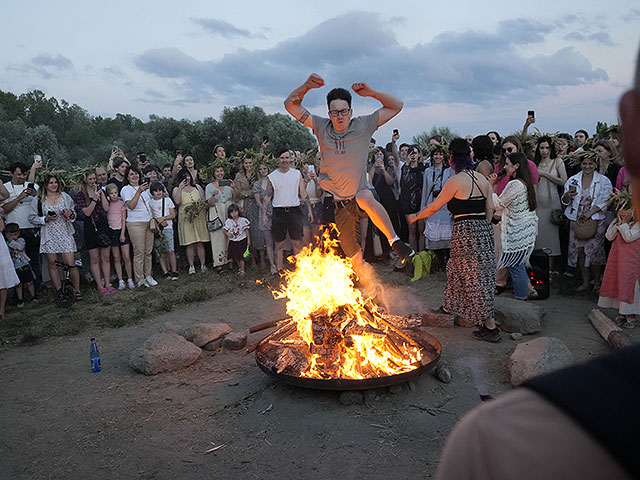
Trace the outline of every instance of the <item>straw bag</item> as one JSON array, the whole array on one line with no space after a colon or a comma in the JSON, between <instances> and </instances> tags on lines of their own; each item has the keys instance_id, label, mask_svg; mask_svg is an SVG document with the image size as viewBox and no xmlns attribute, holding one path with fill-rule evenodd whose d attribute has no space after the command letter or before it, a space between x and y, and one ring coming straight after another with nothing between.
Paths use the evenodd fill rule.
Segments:
<instances>
[{"instance_id":1,"label":"straw bag","mask_svg":"<svg viewBox=\"0 0 640 480\"><path fill-rule=\"evenodd\" d=\"M598 224L596 220L590 219L579 218L574 222L572 222L572 226L574 233L575 237L580 240L588 240L595 236L597 229Z\"/></svg>"}]
</instances>

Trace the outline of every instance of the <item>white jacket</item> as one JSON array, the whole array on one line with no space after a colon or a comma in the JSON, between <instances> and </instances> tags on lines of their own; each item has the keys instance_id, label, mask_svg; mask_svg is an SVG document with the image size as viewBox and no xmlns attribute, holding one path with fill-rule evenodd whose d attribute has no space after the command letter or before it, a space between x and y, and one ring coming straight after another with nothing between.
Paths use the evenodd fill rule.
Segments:
<instances>
[{"instance_id":1,"label":"white jacket","mask_svg":"<svg viewBox=\"0 0 640 480\"><path fill-rule=\"evenodd\" d=\"M612 190L612 185L609 179L605 176L595 171L594 176L590 188L590 192L592 200L590 207L598 206L601 210L593 215L591 219L598 220L604 220L607 207L606 203ZM578 209L582 192L582 177L583 173L582 171L568 179L564 186L564 191L563 196L568 192L570 184L576 187L577 195L575 195L569 204L563 203L566 207L564 213L567 218L572 221L576 221Z\"/></svg>"}]
</instances>

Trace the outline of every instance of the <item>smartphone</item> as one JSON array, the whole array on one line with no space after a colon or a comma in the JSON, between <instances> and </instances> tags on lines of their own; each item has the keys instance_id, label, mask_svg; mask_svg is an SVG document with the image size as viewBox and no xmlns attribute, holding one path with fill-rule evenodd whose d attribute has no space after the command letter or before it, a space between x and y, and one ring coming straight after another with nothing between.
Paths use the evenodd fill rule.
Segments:
<instances>
[{"instance_id":1,"label":"smartphone","mask_svg":"<svg viewBox=\"0 0 640 480\"><path fill-rule=\"evenodd\" d=\"M219 184L221 187L226 186L230 186L230 181L227 179L221 179L219 182Z\"/></svg>"},{"instance_id":2,"label":"smartphone","mask_svg":"<svg viewBox=\"0 0 640 480\"><path fill-rule=\"evenodd\" d=\"M175 155L176 153L176 157L177 156L183 155L182 154L181 150L176 150Z\"/></svg>"},{"instance_id":3,"label":"smartphone","mask_svg":"<svg viewBox=\"0 0 640 480\"><path fill-rule=\"evenodd\" d=\"M49 216L55 216L57 215L56 212L52 211L48 211L47 214Z\"/></svg>"},{"instance_id":4,"label":"smartphone","mask_svg":"<svg viewBox=\"0 0 640 480\"><path fill-rule=\"evenodd\" d=\"M527 115L530 117L535 117L535 113L534 110L529 110L531 111L528 111Z\"/></svg>"},{"instance_id":5,"label":"smartphone","mask_svg":"<svg viewBox=\"0 0 640 480\"><path fill-rule=\"evenodd\" d=\"M567 189L571 192L575 192L577 191L577 187L574 185L569 185L569 189Z\"/></svg>"},{"instance_id":6,"label":"smartphone","mask_svg":"<svg viewBox=\"0 0 640 480\"><path fill-rule=\"evenodd\" d=\"M268 142L269 140L267 135L264 135L263 138L263 143Z\"/></svg>"},{"instance_id":7,"label":"smartphone","mask_svg":"<svg viewBox=\"0 0 640 480\"><path fill-rule=\"evenodd\" d=\"M119 151L119 147L116 145L114 145L112 149L114 153L117 153Z\"/></svg>"},{"instance_id":8,"label":"smartphone","mask_svg":"<svg viewBox=\"0 0 640 480\"><path fill-rule=\"evenodd\" d=\"M311 164L309 165L308 166L308 173L315 173L315 166Z\"/></svg>"},{"instance_id":9,"label":"smartphone","mask_svg":"<svg viewBox=\"0 0 640 480\"><path fill-rule=\"evenodd\" d=\"M36 154L33 156L34 162L40 162L42 159L41 155Z\"/></svg>"},{"instance_id":10,"label":"smartphone","mask_svg":"<svg viewBox=\"0 0 640 480\"><path fill-rule=\"evenodd\" d=\"M393 135L399 135L399 133L398 129L394 129L393 131Z\"/></svg>"},{"instance_id":11,"label":"smartphone","mask_svg":"<svg viewBox=\"0 0 640 480\"><path fill-rule=\"evenodd\" d=\"M33 183L28 183L27 185L27 189L33 189L35 188L35 184Z\"/></svg>"}]
</instances>

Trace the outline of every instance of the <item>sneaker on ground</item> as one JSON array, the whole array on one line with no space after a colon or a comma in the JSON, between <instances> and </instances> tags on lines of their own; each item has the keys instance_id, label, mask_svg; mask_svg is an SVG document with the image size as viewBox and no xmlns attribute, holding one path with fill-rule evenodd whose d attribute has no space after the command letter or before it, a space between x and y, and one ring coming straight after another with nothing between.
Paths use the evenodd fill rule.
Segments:
<instances>
[{"instance_id":1,"label":"sneaker on ground","mask_svg":"<svg viewBox=\"0 0 640 480\"><path fill-rule=\"evenodd\" d=\"M202 273L206 273L208 271L208 267L207 269L206 265L201 265L201 269L200 269Z\"/></svg>"},{"instance_id":2,"label":"sneaker on ground","mask_svg":"<svg viewBox=\"0 0 640 480\"><path fill-rule=\"evenodd\" d=\"M179 279L178 272L170 272L172 282L173 280L177 280Z\"/></svg>"},{"instance_id":3,"label":"sneaker on ground","mask_svg":"<svg viewBox=\"0 0 640 480\"><path fill-rule=\"evenodd\" d=\"M166 272L164 273L163 274L163 278L166 279L170 279L171 277L171 272Z\"/></svg>"},{"instance_id":4,"label":"sneaker on ground","mask_svg":"<svg viewBox=\"0 0 640 480\"><path fill-rule=\"evenodd\" d=\"M17 304L17 308L23 308L25 304L24 305L24 301L19 301Z\"/></svg>"},{"instance_id":5,"label":"sneaker on ground","mask_svg":"<svg viewBox=\"0 0 640 480\"><path fill-rule=\"evenodd\" d=\"M495 343L500 342L501 338L498 328L490 329L483 325L480 329L472 332L472 337L476 339L490 342Z\"/></svg>"},{"instance_id":6,"label":"sneaker on ground","mask_svg":"<svg viewBox=\"0 0 640 480\"><path fill-rule=\"evenodd\" d=\"M394 241L391 247L393 251L397 254L402 264L403 264L413 256L415 252L411 246L403 242L403 241L399 239Z\"/></svg>"},{"instance_id":7,"label":"sneaker on ground","mask_svg":"<svg viewBox=\"0 0 640 480\"><path fill-rule=\"evenodd\" d=\"M158 284L158 282L150 275L145 278L145 279L148 285L151 286L157 286Z\"/></svg>"},{"instance_id":8,"label":"sneaker on ground","mask_svg":"<svg viewBox=\"0 0 640 480\"><path fill-rule=\"evenodd\" d=\"M124 290L126 287L124 280L119 280L118 286L118 290Z\"/></svg>"},{"instance_id":9,"label":"sneaker on ground","mask_svg":"<svg viewBox=\"0 0 640 480\"><path fill-rule=\"evenodd\" d=\"M31 300L31 303L39 303L39 299L37 297L33 297Z\"/></svg>"},{"instance_id":10,"label":"sneaker on ground","mask_svg":"<svg viewBox=\"0 0 640 480\"><path fill-rule=\"evenodd\" d=\"M127 281L128 288L130 289L134 289L136 287L134 282L133 279L129 278Z\"/></svg>"},{"instance_id":11,"label":"sneaker on ground","mask_svg":"<svg viewBox=\"0 0 640 480\"><path fill-rule=\"evenodd\" d=\"M271 265L270 271L271 275L276 275L277 273L277 269L275 265Z\"/></svg>"},{"instance_id":12,"label":"sneaker on ground","mask_svg":"<svg viewBox=\"0 0 640 480\"><path fill-rule=\"evenodd\" d=\"M139 288L143 287L147 287L147 289L150 285L148 284L146 279L143 279L137 282L137 287Z\"/></svg>"},{"instance_id":13,"label":"sneaker on ground","mask_svg":"<svg viewBox=\"0 0 640 480\"><path fill-rule=\"evenodd\" d=\"M194 275L196 273L195 268L194 266L190 266L188 270L188 274L190 275Z\"/></svg>"}]
</instances>

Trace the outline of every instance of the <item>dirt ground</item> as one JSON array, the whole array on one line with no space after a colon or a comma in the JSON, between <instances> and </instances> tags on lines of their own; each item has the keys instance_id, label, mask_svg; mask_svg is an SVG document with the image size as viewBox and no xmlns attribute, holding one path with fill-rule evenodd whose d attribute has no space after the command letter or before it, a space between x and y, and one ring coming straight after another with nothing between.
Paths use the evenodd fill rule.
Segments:
<instances>
[{"instance_id":1,"label":"dirt ground","mask_svg":"<svg viewBox=\"0 0 640 480\"><path fill-rule=\"evenodd\" d=\"M256 286L233 292L119 329L94 329L73 337L52 338L37 346L4 346L0 348L0 477L10 479L236 479L291 479L310 478L425 479L434 477L442 447L452 426L469 410L481 402L480 395L497 395L510 389L507 362L517 343L504 333L501 344L472 341L468 328L427 328L443 344L442 358L450 367L454 380L445 385L428 372L398 389L379 389L368 395L370 401L361 405L342 406L338 392L317 391L288 386L265 375L256 365L253 354L226 351L204 352L197 364L177 372L148 377L134 372L128 365L129 354L151 334L159 332L166 322L186 326L203 321L225 321L235 332L285 315L284 300L274 300L266 289ZM522 342L541 335L558 337L569 347L577 363L610 350L587 320L587 314L595 306L593 297L567 298L553 291L550 300L536 302L547 310L542 333L524 338ZM393 301L392 313L402 314L425 311L440 305L445 279L442 272L412 284L402 273L382 273ZM96 336L102 354L103 372L90 373L88 352L90 336ZM259 339L265 332L250 335L250 341ZM638 331L631 331L631 336L638 341ZM205 451L223 445L211 453Z\"/></svg>"}]
</instances>

